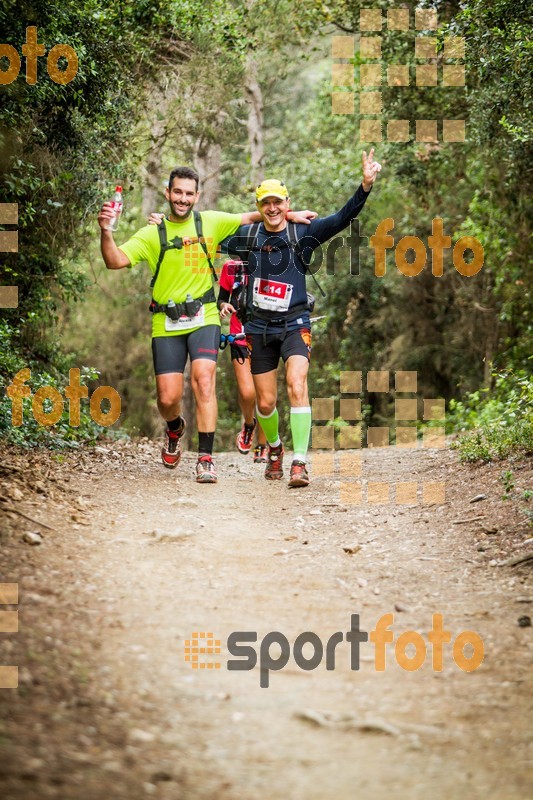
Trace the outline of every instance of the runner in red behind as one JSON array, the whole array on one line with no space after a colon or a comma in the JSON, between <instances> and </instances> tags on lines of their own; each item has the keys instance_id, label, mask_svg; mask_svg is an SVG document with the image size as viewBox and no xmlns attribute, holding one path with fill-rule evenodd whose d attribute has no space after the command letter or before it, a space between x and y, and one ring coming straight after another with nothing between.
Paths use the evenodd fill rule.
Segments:
<instances>
[{"instance_id":1,"label":"runner in red behind","mask_svg":"<svg viewBox=\"0 0 533 800\"><path fill-rule=\"evenodd\" d=\"M255 418L256 395L250 368L250 360L246 340L230 342L231 358L237 383L239 404L243 417L242 427L236 439L237 448L241 454L248 454L251 448L255 430L257 430L257 443L254 449L254 463L267 463L267 448L265 434ZM228 260L223 266L219 279L222 297L228 297L234 296L241 291L242 287L238 282L246 279L242 272L242 261ZM222 319L231 313L229 334L236 335L244 333L244 327L238 316L238 310L232 314L227 308L223 308L220 315Z\"/></svg>"}]
</instances>

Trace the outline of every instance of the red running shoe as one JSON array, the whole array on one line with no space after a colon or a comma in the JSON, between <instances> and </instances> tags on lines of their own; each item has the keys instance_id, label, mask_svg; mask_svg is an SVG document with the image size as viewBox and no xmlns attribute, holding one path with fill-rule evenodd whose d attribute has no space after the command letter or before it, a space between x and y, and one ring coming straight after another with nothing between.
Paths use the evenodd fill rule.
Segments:
<instances>
[{"instance_id":1,"label":"red running shoe","mask_svg":"<svg viewBox=\"0 0 533 800\"><path fill-rule=\"evenodd\" d=\"M283 476L283 467L282 469L284 452L283 444L281 442L280 445L276 447L272 447L268 444L268 460L265 472L265 479L270 480L280 480Z\"/></svg>"},{"instance_id":2,"label":"red running shoe","mask_svg":"<svg viewBox=\"0 0 533 800\"><path fill-rule=\"evenodd\" d=\"M307 486L309 485L309 476L307 471L305 462L296 460L292 462L290 473L290 478L288 484L288 488L293 488Z\"/></svg>"},{"instance_id":3,"label":"red running shoe","mask_svg":"<svg viewBox=\"0 0 533 800\"><path fill-rule=\"evenodd\" d=\"M216 483L218 479L214 463L211 455L207 454L199 456L196 468L196 482L201 483Z\"/></svg>"},{"instance_id":4,"label":"red running shoe","mask_svg":"<svg viewBox=\"0 0 533 800\"><path fill-rule=\"evenodd\" d=\"M162 463L165 467L173 469L178 466L181 458L181 447L180 442L185 430L185 422L184 419L180 431L174 432L167 428L165 432L165 442L161 452Z\"/></svg>"},{"instance_id":5,"label":"red running shoe","mask_svg":"<svg viewBox=\"0 0 533 800\"><path fill-rule=\"evenodd\" d=\"M241 430L236 439L237 448L241 454L249 454L251 447L254 433L257 423L256 419L254 419L252 428L243 423Z\"/></svg>"},{"instance_id":6,"label":"red running shoe","mask_svg":"<svg viewBox=\"0 0 533 800\"><path fill-rule=\"evenodd\" d=\"M268 463L268 450L267 445L263 445L257 444L254 450L254 460L253 458L254 463Z\"/></svg>"}]
</instances>

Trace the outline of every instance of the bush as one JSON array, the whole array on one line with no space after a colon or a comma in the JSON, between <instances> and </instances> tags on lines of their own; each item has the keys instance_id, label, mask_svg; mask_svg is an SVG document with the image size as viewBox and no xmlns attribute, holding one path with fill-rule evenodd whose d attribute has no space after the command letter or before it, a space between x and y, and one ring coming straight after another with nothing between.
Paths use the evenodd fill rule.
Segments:
<instances>
[{"instance_id":1,"label":"bush","mask_svg":"<svg viewBox=\"0 0 533 800\"><path fill-rule=\"evenodd\" d=\"M488 461L505 458L513 454L533 454L533 378L523 371L511 371L497 374L494 389L477 391L469 394L464 402L450 400L448 424L453 431L466 432L452 446L458 450L460 460L464 462Z\"/></svg>"},{"instance_id":2,"label":"bush","mask_svg":"<svg viewBox=\"0 0 533 800\"><path fill-rule=\"evenodd\" d=\"M68 383L69 366L65 358L57 357L62 371L55 374L43 369L42 365L35 361L26 361L18 344L19 330L11 326L6 321L0 321L0 384L2 391L0 398L0 439L16 445L25 447L44 446L53 449L75 448L82 444L93 444L104 435L116 436L118 432L112 432L96 423L90 415L88 400L81 400L80 405L80 426L74 427L70 424L68 401L64 403L63 413L58 423L52 426L41 425L35 419L32 409L32 396L23 399L23 424L17 427L12 424L12 402L5 390L19 370L30 367L31 377L28 383L33 395L42 386L51 386L63 396L63 389ZM80 372L80 383L86 387L90 381L98 380L99 372L91 367L83 367ZM45 399L43 407L45 411L51 410L51 402Z\"/></svg>"}]
</instances>

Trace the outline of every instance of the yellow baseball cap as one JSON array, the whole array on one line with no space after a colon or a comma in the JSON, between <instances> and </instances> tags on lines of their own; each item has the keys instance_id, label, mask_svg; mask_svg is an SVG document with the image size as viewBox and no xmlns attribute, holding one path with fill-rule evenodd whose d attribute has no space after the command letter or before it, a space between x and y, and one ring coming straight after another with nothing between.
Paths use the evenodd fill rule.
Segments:
<instances>
[{"instance_id":1,"label":"yellow baseball cap","mask_svg":"<svg viewBox=\"0 0 533 800\"><path fill-rule=\"evenodd\" d=\"M270 179L262 182L256 189L256 202L260 202L265 198L270 196L279 198L283 200L289 197L288 190L284 183L274 179Z\"/></svg>"}]
</instances>

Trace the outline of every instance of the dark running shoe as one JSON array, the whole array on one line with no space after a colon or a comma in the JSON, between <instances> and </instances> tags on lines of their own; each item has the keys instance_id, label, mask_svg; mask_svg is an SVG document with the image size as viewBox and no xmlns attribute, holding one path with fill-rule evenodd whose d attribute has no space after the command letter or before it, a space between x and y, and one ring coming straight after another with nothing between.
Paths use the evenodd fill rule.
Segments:
<instances>
[{"instance_id":1,"label":"dark running shoe","mask_svg":"<svg viewBox=\"0 0 533 800\"><path fill-rule=\"evenodd\" d=\"M237 450L242 454L249 454L251 447L254 433L257 423L258 422L254 419L252 427L250 427L244 423L236 439Z\"/></svg>"},{"instance_id":2,"label":"dark running shoe","mask_svg":"<svg viewBox=\"0 0 533 800\"><path fill-rule=\"evenodd\" d=\"M180 442L185 430L185 421L183 420L181 429L179 431L175 432L167 428L165 432L165 443L162 449L161 454L162 462L164 466L171 469L177 467L181 458L181 447Z\"/></svg>"},{"instance_id":3,"label":"dark running shoe","mask_svg":"<svg viewBox=\"0 0 533 800\"><path fill-rule=\"evenodd\" d=\"M268 458L267 465L265 469L265 479L270 480L280 480L283 476L283 467L282 469L284 452L283 444L281 442L280 445L276 447L272 447L268 444Z\"/></svg>"},{"instance_id":4,"label":"dark running shoe","mask_svg":"<svg viewBox=\"0 0 533 800\"><path fill-rule=\"evenodd\" d=\"M253 458L254 463L268 463L268 449L266 445L262 445L258 444L254 449L254 460Z\"/></svg>"},{"instance_id":5,"label":"dark running shoe","mask_svg":"<svg viewBox=\"0 0 533 800\"><path fill-rule=\"evenodd\" d=\"M212 459L211 455L206 454L199 456L196 468L196 482L201 483L216 483L218 479L214 463Z\"/></svg>"},{"instance_id":6,"label":"dark running shoe","mask_svg":"<svg viewBox=\"0 0 533 800\"><path fill-rule=\"evenodd\" d=\"M288 488L295 488L309 485L309 476L304 462L296 460L292 462L290 473L290 478L288 484Z\"/></svg>"}]
</instances>

